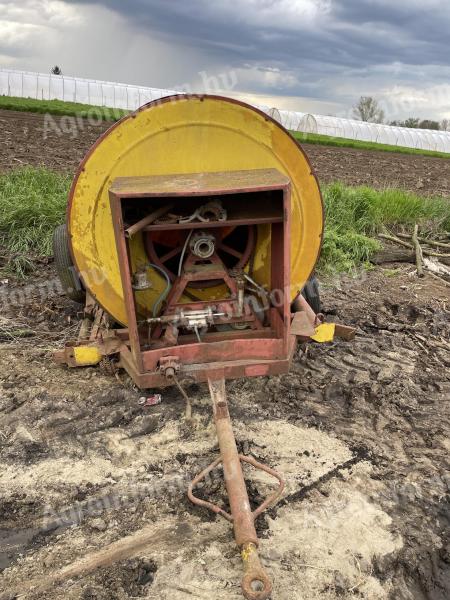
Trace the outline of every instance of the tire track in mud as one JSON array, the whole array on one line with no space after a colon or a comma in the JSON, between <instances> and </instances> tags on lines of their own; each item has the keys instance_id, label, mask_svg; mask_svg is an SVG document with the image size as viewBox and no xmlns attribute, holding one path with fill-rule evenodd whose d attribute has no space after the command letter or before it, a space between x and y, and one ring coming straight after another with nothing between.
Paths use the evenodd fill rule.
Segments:
<instances>
[{"instance_id":1,"label":"tire track in mud","mask_svg":"<svg viewBox=\"0 0 450 600\"><path fill-rule=\"evenodd\" d=\"M349 288L325 291L324 308L331 307L341 321L359 326L358 338L352 343L337 342L330 346L311 345L298 355L288 376L228 382L227 387L238 444L242 450L286 473L289 486L286 499L259 522L264 559L274 575L279 600L290 585L305 585L310 598L344 598L355 585L361 598L383 597L440 600L449 596L448 457L450 379L448 372L450 358L448 306L448 292L428 282L413 285L407 275L389 279L378 272L369 274L367 281L348 281ZM130 598L142 593L151 598L184 598L199 587L216 600L238 598L230 582L240 581L240 568L229 527L191 506L185 496L186 478L194 475L218 452L206 389L192 390L198 429L189 432L178 420L183 411L183 401L175 392L165 391L163 404L144 413L137 400L140 394L91 369L77 371L54 368L38 348L0 345L0 363L14 366L14 377L0 375L0 450L3 462L2 475L12 475L5 485L0 476L1 536L49 526L42 536L18 541L9 566L0 577L9 584L64 565L85 555L87 544L97 549L140 529L143 522L170 520L189 523L199 536L176 547L144 552L131 565L126 561L104 568L63 588L67 598ZM363 543L364 526L378 533L355 563L355 546L349 538L342 553L332 543L335 536L353 534L357 546ZM252 502L259 503L271 486L252 472L247 473ZM153 559L157 568L147 586L134 586L142 565ZM219 476L205 492L217 501L225 501L225 491ZM298 544L311 544L311 557L304 554ZM326 566L323 572L300 565ZM149 493L158 483L163 486L156 494ZM321 547L312 541L320 533ZM179 590L169 587L179 578ZM24 558L14 556L21 547ZM113 592L108 580L118 584ZM52 591L42 598L56 598ZM64 522L54 529L59 516Z\"/></svg>"}]
</instances>

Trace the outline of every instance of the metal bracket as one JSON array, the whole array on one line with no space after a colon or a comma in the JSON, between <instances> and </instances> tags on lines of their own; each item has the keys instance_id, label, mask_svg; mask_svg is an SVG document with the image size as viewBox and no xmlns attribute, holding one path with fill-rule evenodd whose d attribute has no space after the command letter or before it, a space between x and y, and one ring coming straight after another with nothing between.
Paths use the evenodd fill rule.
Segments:
<instances>
[{"instance_id":1,"label":"metal bracket","mask_svg":"<svg viewBox=\"0 0 450 600\"><path fill-rule=\"evenodd\" d=\"M161 357L159 362L159 366L158 368L161 373L168 378L174 377L180 370L181 366L178 357L174 356L169 356L165 357Z\"/></svg>"},{"instance_id":2,"label":"metal bracket","mask_svg":"<svg viewBox=\"0 0 450 600\"><path fill-rule=\"evenodd\" d=\"M222 463L222 457L219 457L193 479L188 488L188 497L196 505L209 509L215 513L220 515L230 522L234 521L233 516L218 506L208 501L202 500L197 497L193 494L193 489L213 470ZM253 518L255 519L279 499L285 487L285 483L281 476L274 470L250 457L240 454L239 457L240 461L246 462L254 467L267 473L279 481L279 488L265 500L257 509L252 512Z\"/></svg>"}]
</instances>

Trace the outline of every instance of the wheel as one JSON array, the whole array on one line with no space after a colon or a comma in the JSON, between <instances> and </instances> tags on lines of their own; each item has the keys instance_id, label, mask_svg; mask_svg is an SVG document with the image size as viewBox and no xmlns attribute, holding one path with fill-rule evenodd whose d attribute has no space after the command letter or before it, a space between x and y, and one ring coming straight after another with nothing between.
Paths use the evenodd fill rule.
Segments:
<instances>
[{"instance_id":1,"label":"wheel","mask_svg":"<svg viewBox=\"0 0 450 600\"><path fill-rule=\"evenodd\" d=\"M314 312L318 314L322 312L319 288L319 283L316 277L312 276L308 281L302 291L302 294Z\"/></svg>"},{"instance_id":2,"label":"wheel","mask_svg":"<svg viewBox=\"0 0 450 600\"><path fill-rule=\"evenodd\" d=\"M78 303L85 303L86 293L78 277L74 267L70 253L67 227L64 223L56 228L53 235L53 250L56 270L64 292L70 299Z\"/></svg>"}]
</instances>

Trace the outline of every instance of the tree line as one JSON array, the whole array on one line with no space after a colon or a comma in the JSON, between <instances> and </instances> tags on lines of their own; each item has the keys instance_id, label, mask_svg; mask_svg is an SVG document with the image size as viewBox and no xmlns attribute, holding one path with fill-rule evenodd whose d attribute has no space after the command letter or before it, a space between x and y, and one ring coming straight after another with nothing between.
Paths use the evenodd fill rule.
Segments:
<instances>
[{"instance_id":1,"label":"tree line","mask_svg":"<svg viewBox=\"0 0 450 600\"><path fill-rule=\"evenodd\" d=\"M386 116L384 111L376 99L369 96L363 96L353 108L353 114L356 119L367 122L376 123L385 123L389 125L411 128L426 129L446 131L450 131L450 119L444 119L440 122L436 120L411 117L404 120L398 120L390 121L386 120Z\"/></svg>"}]
</instances>

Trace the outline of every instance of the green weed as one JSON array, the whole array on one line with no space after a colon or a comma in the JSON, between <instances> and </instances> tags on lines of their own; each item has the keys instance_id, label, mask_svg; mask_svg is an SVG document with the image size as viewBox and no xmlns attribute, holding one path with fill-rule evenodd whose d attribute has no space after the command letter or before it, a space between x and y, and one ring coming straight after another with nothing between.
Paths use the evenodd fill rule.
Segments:
<instances>
[{"instance_id":1,"label":"green weed","mask_svg":"<svg viewBox=\"0 0 450 600\"><path fill-rule=\"evenodd\" d=\"M447 199L422 197L396 189L377 190L367 187L354 188L337 183L323 187L326 218L326 225L322 253L318 269L324 272L334 272L347 271L359 265L367 263L380 246L375 236L385 229L410 231L416 222L420 223L422 231L450 231L450 203ZM52 254L52 237L55 227L64 221L68 193L72 177L40 168L25 167L0 175L0 254L2 270L22 277L34 269L37 261Z\"/></svg>"}]
</instances>

